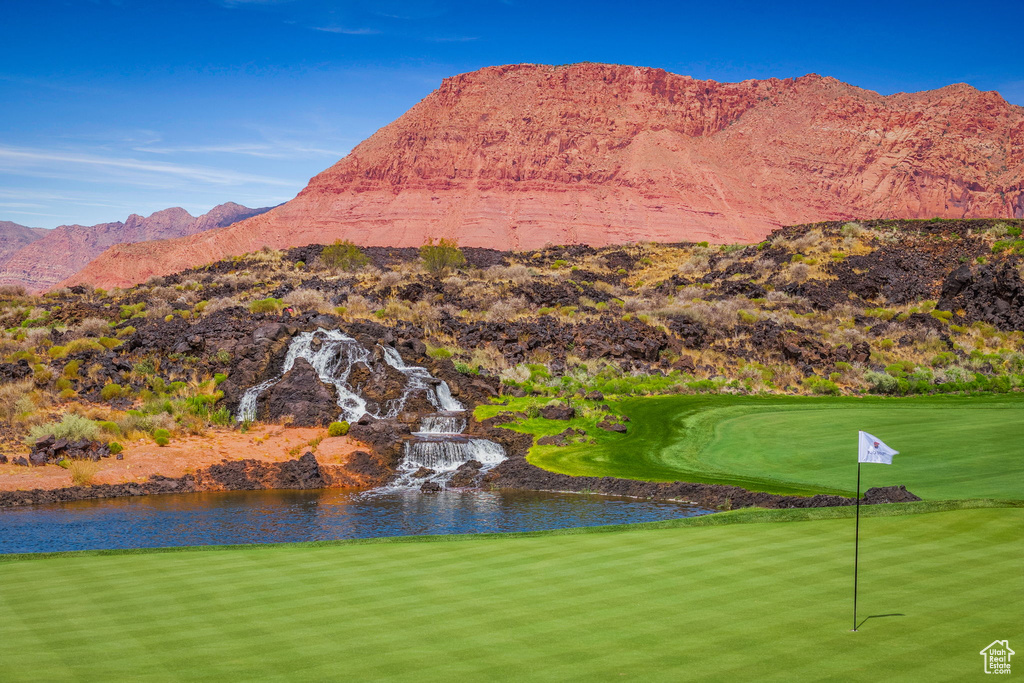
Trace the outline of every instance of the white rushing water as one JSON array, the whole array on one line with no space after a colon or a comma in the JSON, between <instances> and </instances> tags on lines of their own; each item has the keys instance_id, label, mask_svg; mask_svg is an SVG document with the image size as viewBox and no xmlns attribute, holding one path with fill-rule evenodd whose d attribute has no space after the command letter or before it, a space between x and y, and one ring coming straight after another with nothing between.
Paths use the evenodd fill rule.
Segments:
<instances>
[{"instance_id":1,"label":"white rushing water","mask_svg":"<svg viewBox=\"0 0 1024 683\"><path fill-rule=\"evenodd\" d=\"M374 362L373 353L348 336L337 330L326 330L319 328L313 332L305 332L295 335L290 343L281 372L275 377L252 387L246 391L239 403L238 421L256 419L258 398L263 392L281 380L299 358L308 361L323 382L337 388L340 419L353 423L365 414L380 419L394 418L401 412L409 396L418 391L423 391L431 404L440 411L461 411L465 408L452 397L448 385L433 377L425 368L407 365L395 349L387 346L380 346L386 363L406 376L406 384L401 397L387 401L375 412L368 410L367 401L346 384L353 366L360 363L372 369Z\"/></svg>"},{"instance_id":2,"label":"white rushing water","mask_svg":"<svg viewBox=\"0 0 1024 683\"><path fill-rule=\"evenodd\" d=\"M280 375L249 388L239 402L238 421L256 419L259 395L281 380L299 358L307 360L323 382L337 388L339 418L353 423L366 414L378 419L391 419L401 413L409 397L416 392L423 392L430 403L439 412L424 417L412 440L405 443L403 459L398 468L397 477L388 488L420 487L426 481L447 483L459 466L470 460L478 460L487 471L506 458L503 447L493 442L464 435L468 422L465 416L465 407L452 396L448 384L432 376L424 367L407 365L395 349L389 346L379 345L384 362L405 376L406 382L401 396L387 401L374 412L370 412L367 400L347 383L354 365L361 363L373 371L375 361L373 353L354 339L337 330L325 330L319 327L316 331L299 333L291 340ZM433 474L418 478L411 476L423 467L433 470Z\"/></svg>"}]
</instances>

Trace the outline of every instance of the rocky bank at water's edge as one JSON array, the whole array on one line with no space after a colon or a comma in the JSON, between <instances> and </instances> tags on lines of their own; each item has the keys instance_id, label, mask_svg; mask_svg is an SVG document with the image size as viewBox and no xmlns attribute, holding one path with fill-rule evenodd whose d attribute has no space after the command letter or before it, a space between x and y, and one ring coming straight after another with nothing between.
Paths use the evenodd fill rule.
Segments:
<instances>
[{"instance_id":1,"label":"rocky bank at water's edge","mask_svg":"<svg viewBox=\"0 0 1024 683\"><path fill-rule=\"evenodd\" d=\"M146 482L96 485L20 491L0 491L0 507L17 507L31 505L71 502L80 500L210 491L281 489L310 489L364 487L383 484L392 473L382 467L376 459L366 452L356 451L344 466L321 465L310 451L298 458L282 462L268 462L252 459L222 462L177 478L153 475Z\"/></svg>"},{"instance_id":2,"label":"rocky bank at water's edge","mask_svg":"<svg viewBox=\"0 0 1024 683\"><path fill-rule=\"evenodd\" d=\"M572 476L551 472L532 465L525 458L533 441L532 436L495 426L503 419L499 417L483 421L477 425L477 433L502 445L510 457L482 477L481 484L484 488L511 489L557 492L582 492L645 499L686 501L706 508L721 509L734 509L747 507L776 508L796 508L846 506L855 504L856 498L832 495L790 496L751 491L735 486L679 482L663 483L622 479L611 477L590 477ZM868 489L861 500L865 504L876 504L917 501L921 499L901 486Z\"/></svg>"}]
</instances>

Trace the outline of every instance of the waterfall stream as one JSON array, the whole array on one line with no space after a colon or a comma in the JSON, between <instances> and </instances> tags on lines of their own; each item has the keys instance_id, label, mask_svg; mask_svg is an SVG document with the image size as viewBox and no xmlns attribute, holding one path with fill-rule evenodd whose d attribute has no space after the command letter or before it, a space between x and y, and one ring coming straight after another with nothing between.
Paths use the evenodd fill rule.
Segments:
<instances>
[{"instance_id":1,"label":"waterfall stream","mask_svg":"<svg viewBox=\"0 0 1024 683\"><path fill-rule=\"evenodd\" d=\"M424 367L407 365L396 350L390 346L378 345L384 362L405 376L405 384L401 396L383 402L373 412L367 399L359 393L359 387L351 387L348 380L354 366L362 364L372 371L376 362L373 352L340 331L319 328L313 332L303 332L294 336L289 346L281 372L276 376L249 388L240 400L238 411L238 421L256 419L259 395L281 380L293 367L297 359L301 358L309 362L323 382L335 387L338 396L339 418L353 423L366 414L378 419L393 419L402 412L410 396L421 391L437 412L423 417L418 430L404 446L404 453L395 479L388 488L420 487L426 480L442 484L449 481L460 465L471 460L480 461L485 472L505 459L504 449L497 443L467 436L463 433L468 425L464 406L452 396L448 384L432 376ZM422 467L433 471L425 476L413 477Z\"/></svg>"}]
</instances>

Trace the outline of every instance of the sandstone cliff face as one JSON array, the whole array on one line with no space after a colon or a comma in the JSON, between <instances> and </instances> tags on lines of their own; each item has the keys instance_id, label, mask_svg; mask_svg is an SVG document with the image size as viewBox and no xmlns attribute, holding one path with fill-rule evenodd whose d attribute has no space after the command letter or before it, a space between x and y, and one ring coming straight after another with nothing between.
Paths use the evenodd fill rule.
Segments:
<instances>
[{"instance_id":1,"label":"sandstone cliff face","mask_svg":"<svg viewBox=\"0 0 1024 683\"><path fill-rule=\"evenodd\" d=\"M317 177L293 200L267 213L225 229L161 243L115 247L70 281L122 286L266 245L279 248L346 238L367 246L419 246L427 237L450 237L465 245L517 250L564 243L610 244L637 240L755 242L780 225L861 217L1024 217L1024 108L1009 105L999 96L959 84L928 92L882 96L822 76L723 83L696 80L655 69L583 63L567 67L524 65L494 67L446 79L440 88Z\"/></svg>"},{"instance_id":2,"label":"sandstone cliff face","mask_svg":"<svg viewBox=\"0 0 1024 683\"><path fill-rule=\"evenodd\" d=\"M132 214L123 222L104 223L91 226L68 225L45 231L36 239L24 243L3 258L4 247L0 245L0 284L20 285L33 292L45 290L78 272L108 248L118 243L134 243L168 239L197 234L206 230L227 226L240 220L265 212L268 208L252 209L233 203L226 203L197 218L181 208L172 208L157 212L148 217Z\"/></svg>"},{"instance_id":3,"label":"sandstone cliff face","mask_svg":"<svg viewBox=\"0 0 1024 683\"><path fill-rule=\"evenodd\" d=\"M23 247L43 237L48 231L44 229L28 227L8 221L0 221L0 268L7 262L11 256Z\"/></svg>"}]
</instances>

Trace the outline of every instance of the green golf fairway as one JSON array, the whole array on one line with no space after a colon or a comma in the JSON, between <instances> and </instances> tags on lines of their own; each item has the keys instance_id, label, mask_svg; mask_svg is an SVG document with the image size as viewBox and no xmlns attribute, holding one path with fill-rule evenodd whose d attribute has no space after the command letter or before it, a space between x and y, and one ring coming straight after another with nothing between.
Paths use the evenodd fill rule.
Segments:
<instances>
[{"instance_id":1,"label":"green golf fairway","mask_svg":"<svg viewBox=\"0 0 1024 683\"><path fill-rule=\"evenodd\" d=\"M534 447L528 459L536 465L559 473L663 481L675 480L731 484L774 493L855 493L856 483L857 431L866 430L901 452L891 465L864 465L861 488L901 484L925 499L977 498L1024 499L1024 398L1017 396L986 397L840 398L672 396L626 400L614 406L631 418L627 435L597 433L597 443L562 447Z\"/></svg>"},{"instance_id":2,"label":"green golf fairway","mask_svg":"<svg viewBox=\"0 0 1024 683\"><path fill-rule=\"evenodd\" d=\"M61 556L0 563L0 680L408 680L897 680L958 681L983 674L980 650L995 639L1009 638L1015 646L1022 636L1019 601L1024 585L1024 508L990 508L885 516L898 511L930 509L926 503L871 510L861 522L860 632L851 633L853 526L850 509L746 511L675 523L674 527L389 543L229 548L189 552ZM722 524L732 519L789 519L819 515L822 521Z\"/></svg>"}]
</instances>

